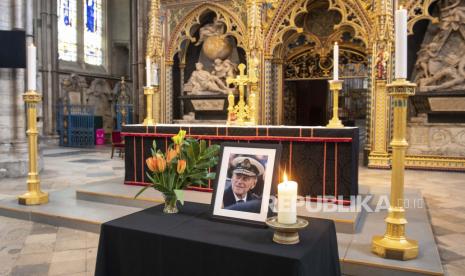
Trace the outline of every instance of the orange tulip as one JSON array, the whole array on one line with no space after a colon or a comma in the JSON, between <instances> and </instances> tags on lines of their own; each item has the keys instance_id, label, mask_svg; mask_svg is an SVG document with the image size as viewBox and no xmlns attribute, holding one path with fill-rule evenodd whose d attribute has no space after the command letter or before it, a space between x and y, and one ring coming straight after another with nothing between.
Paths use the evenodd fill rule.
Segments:
<instances>
[{"instance_id":1,"label":"orange tulip","mask_svg":"<svg viewBox=\"0 0 465 276\"><path fill-rule=\"evenodd\" d=\"M178 154L182 153L181 152L181 145L175 144L175 152Z\"/></svg>"},{"instance_id":2,"label":"orange tulip","mask_svg":"<svg viewBox=\"0 0 465 276\"><path fill-rule=\"evenodd\" d=\"M177 169L178 174L183 174L186 168L186 161L181 159L182 160L178 160Z\"/></svg>"},{"instance_id":3,"label":"orange tulip","mask_svg":"<svg viewBox=\"0 0 465 276\"><path fill-rule=\"evenodd\" d=\"M146 159L146 163L148 168L149 168L149 170L153 172L157 172L157 167L156 158L154 157L150 157Z\"/></svg>"},{"instance_id":4,"label":"orange tulip","mask_svg":"<svg viewBox=\"0 0 465 276\"><path fill-rule=\"evenodd\" d=\"M177 155L177 153L175 149L169 149L166 157L166 160L169 164Z\"/></svg>"},{"instance_id":5,"label":"orange tulip","mask_svg":"<svg viewBox=\"0 0 465 276\"><path fill-rule=\"evenodd\" d=\"M156 162L158 170L158 172L164 172L166 168L166 162L165 158L161 155L157 154L156 157Z\"/></svg>"}]
</instances>

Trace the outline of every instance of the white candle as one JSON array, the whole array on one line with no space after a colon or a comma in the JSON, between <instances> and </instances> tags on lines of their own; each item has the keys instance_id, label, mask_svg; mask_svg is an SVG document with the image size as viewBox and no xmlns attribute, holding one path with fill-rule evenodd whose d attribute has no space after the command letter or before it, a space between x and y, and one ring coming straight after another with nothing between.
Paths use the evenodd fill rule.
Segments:
<instances>
[{"instance_id":1,"label":"white candle","mask_svg":"<svg viewBox=\"0 0 465 276\"><path fill-rule=\"evenodd\" d=\"M401 6L395 13L395 58L396 56L395 63L395 79L407 79L407 19L408 17L407 10Z\"/></svg>"},{"instance_id":2,"label":"white candle","mask_svg":"<svg viewBox=\"0 0 465 276\"><path fill-rule=\"evenodd\" d=\"M154 75L153 84L154 86L158 86L159 85L159 81L158 68L159 70L158 66L158 63L155 63L154 66Z\"/></svg>"},{"instance_id":3,"label":"white candle","mask_svg":"<svg viewBox=\"0 0 465 276\"><path fill-rule=\"evenodd\" d=\"M333 80L338 80L339 72L339 47L336 41L334 45L333 56Z\"/></svg>"},{"instance_id":4,"label":"white candle","mask_svg":"<svg viewBox=\"0 0 465 276\"><path fill-rule=\"evenodd\" d=\"M147 56L146 59L146 81L147 87L151 86L151 73L152 75L151 68L151 61L150 57Z\"/></svg>"},{"instance_id":5,"label":"white candle","mask_svg":"<svg viewBox=\"0 0 465 276\"><path fill-rule=\"evenodd\" d=\"M27 48L27 89L30 90L36 90L36 47L32 44L30 44Z\"/></svg>"},{"instance_id":6,"label":"white candle","mask_svg":"<svg viewBox=\"0 0 465 276\"><path fill-rule=\"evenodd\" d=\"M293 224L297 222L297 190L298 184L294 181L288 181L285 174L284 181L278 185L278 222L284 224Z\"/></svg>"}]
</instances>

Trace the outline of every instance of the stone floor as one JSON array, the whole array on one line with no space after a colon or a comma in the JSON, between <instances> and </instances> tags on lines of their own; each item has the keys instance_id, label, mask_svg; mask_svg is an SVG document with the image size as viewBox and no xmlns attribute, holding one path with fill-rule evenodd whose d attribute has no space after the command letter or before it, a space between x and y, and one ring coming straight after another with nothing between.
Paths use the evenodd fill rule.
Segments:
<instances>
[{"instance_id":1,"label":"stone floor","mask_svg":"<svg viewBox=\"0 0 465 276\"><path fill-rule=\"evenodd\" d=\"M99 235L91 233L3 217L0 217L0 275L93 275ZM463 199L465 195L465 173L417 171L406 171L406 187L420 188L423 193L438 244L442 261L447 275L465 275L465 206ZM46 191L58 190L72 186L85 185L92 182L124 176L124 161L117 157L110 159L110 149L106 147L85 150L53 147L44 149L44 158L45 168L41 175L42 188ZM360 166L360 184L372 187L389 187L390 181L390 171L380 170L369 170ZM16 179L0 179L0 198L14 196L23 193L26 187L25 177Z\"/></svg>"}]
</instances>

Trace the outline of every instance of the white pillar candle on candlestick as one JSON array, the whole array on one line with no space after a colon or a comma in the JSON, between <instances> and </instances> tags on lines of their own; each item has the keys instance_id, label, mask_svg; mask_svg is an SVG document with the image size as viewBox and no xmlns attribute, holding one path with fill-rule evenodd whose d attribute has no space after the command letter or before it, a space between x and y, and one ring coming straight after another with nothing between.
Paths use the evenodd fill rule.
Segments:
<instances>
[{"instance_id":1,"label":"white pillar candle on candlestick","mask_svg":"<svg viewBox=\"0 0 465 276\"><path fill-rule=\"evenodd\" d=\"M30 90L36 90L36 47L32 44L30 44L27 48L27 89Z\"/></svg>"},{"instance_id":2,"label":"white pillar candle on candlestick","mask_svg":"<svg viewBox=\"0 0 465 276\"><path fill-rule=\"evenodd\" d=\"M407 21L408 17L407 10L401 6L395 13L395 58L395 79L407 79Z\"/></svg>"},{"instance_id":3,"label":"white pillar candle on candlestick","mask_svg":"<svg viewBox=\"0 0 465 276\"><path fill-rule=\"evenodd\" d=\"M147 87L151 86L151 73L152 75L151 68L151 60L149 56L147 56L146 59L146 81Z\"/></svg>"},{"instance_id":4,"label":"white pillar candle on candlestick","mask_svg":"<svg viewBox=\"0 0 465 276\"><path fill-rule=\"evenodd\" d=\"M339 47L336 41L334 45L333 56L333 80L338 80L339 72L338 73L339 67Z\"/></svg>"},{"instance_id":5,"label":"white pillar candle on candlestick","mask_svg":"<svg viewBox=\"0 0 465 276\"><path fill-rule=\"evenodd\" d=\"M288 181L285 173L284 177L284 181L278 185L278 222L284 224L293 224L297 222L297 190L298 184L294 181Z\"/></svg>"}]
</instances>

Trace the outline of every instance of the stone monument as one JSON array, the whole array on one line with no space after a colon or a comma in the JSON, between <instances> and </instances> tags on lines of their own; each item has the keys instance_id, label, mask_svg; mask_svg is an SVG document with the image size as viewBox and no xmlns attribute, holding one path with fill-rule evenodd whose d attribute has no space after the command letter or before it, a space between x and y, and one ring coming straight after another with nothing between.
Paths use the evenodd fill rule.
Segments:
<instances>
[{"instance_id":1,"label":"stone monument","mask_svg":"<svg viewBox=\"0 0 465 276\"><path fill-rule=\"evenodd\" d=\"M237 75L237 64L231 60L233 52L238 50L231 43L225 34L225 24L215 17L212 23L206 24L199 29L199 38L194 46L201 46L202 48L200 56L195 65L195 69L191 74L183 87L184 95L179 98L183 101L187 111L183 118L184 120L189 121L203 119L215 119L222 120L226 119L227 96L231 89L226 83L226 78L230 77L233 78Z\"/></svg>"}]
</instances>

